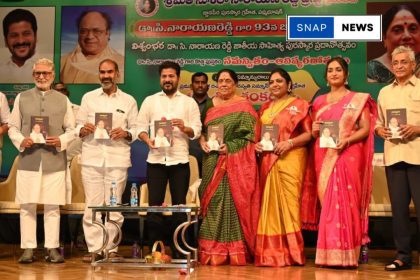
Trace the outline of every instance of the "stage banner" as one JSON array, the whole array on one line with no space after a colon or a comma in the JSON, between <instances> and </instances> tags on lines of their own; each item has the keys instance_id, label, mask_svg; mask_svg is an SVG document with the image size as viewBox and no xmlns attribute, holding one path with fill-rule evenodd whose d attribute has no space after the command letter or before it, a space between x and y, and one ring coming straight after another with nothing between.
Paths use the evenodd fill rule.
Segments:
<instances>
[{"instance_id":1,"label":"stage banner","mask_svg":"<svg viewBox=\"0 0 420 280\"><path fill-rule=\"evenodd\" d=\"M239 74L238 95L245 97L257 107L269 100L268 79L270 71L280 66L291 74L294 93L309 101L316 95L328 92L325 77L325 64L333 56L343 56L350 66L349 84L354 91L369 92L375 99L380 89L392 79L386 58L395 46L397 39L392 42L334 41L286 41L286 15L383 15L402 1L333 0L105 0L101 1L87 0L66 0L56 1L48 0L24 1L2 0L0 4L0 24L5 35L0 37L0 90L6 94L11 106L17 93L32 87L31 67L38 57L52 58L56 66L56 80L62 80L69 86L71 102L79 103L84 93L99 87L97 71L99 61L108 56L118 62L120 70L120 88L134 96L140 106L145 97L160 90L158 67L165 60L177 61L182 67L179 89L184 93L190 95L191 76L196 72L206 72L210 78L210 97L217 93L214 74L222 68L231 68ZM11 35L20 33L11 27L18 28L6 20L9 14L18 10L28 11L36 19L37 29L20 39ZM3 154L6 171L17 152L6 139ZM405 1L418 12L420 8L418 1ZM420 48L418 40L414 46ZM21 17L29 16L24 12Z\"/></svg>"}]
</instances>

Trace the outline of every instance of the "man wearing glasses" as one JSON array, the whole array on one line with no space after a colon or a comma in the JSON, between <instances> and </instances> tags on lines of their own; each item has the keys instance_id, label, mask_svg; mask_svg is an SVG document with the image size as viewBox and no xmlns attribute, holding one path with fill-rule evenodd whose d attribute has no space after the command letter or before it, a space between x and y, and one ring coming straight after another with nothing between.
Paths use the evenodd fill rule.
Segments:
<instances>
[{"instance_id":1,"label":"man wearing glasses","mask_svg":"<svg viewBox=\"0 0 420 280\"><path fill-rule=\"evenodd\" d=\"M35 87L19 94L16 98L9 122L9 137L19 152L19 160L16 181L16 203L20 204L20 220L21 248L25 250L19 259L19 263L32 263L34 259L33 250L37 247L36 232L37 204L43 204L44 212L44 230L45 238L44 246L47 250L45 260L54 263L61 263L65 261L57 250L59 246L60 216L59 206L70 202L66 190L66 149L69 142L74 139L74 117L70 102L67 97L51 88L55 75L53 61L43 58L38 60L33 67L33 78ZM44 119L47 129L46 144L34 144L34 140L30 136L32 119Z\"/></svg>"},{"instance_id":2,"label":"man wearing glasses","mask_svg":"<svg viewBox=\"0 0 420 280\"><path fill-rule=\"evenodd\" d=\"M60 78L65 83L97 83L98 71L98 66L101 61L105 59L110 59L114 61L119 65L124 65L124 57L108 45L110 38L110 33L112 26L112 21L109 15L103 12L95 11L86 11L81 14L77 20L78 36L78 46L71 52L61 58ZM119 82L124 81L124 75L123 68L121 66Z\"/></svg>"},{"instance_id":3,"label":"man wearing glasses","mask_svg":"<svg viewBox=\"0 0 420 280\"><path fill-rule=\"evenodd\" d=\"M395 81L381 89L378 98L378 117L375 128L376 135L384 139L384 161L393 218L393 235L397 253L394 260L385 266L385 270L392 271L411 269L412 265L412 252L410 226L409 203L413 200L417 215L417 224L420 230L420 190L419 186L420 178L420 113L419 109L420 103L420 79L414 75L416 64L414 51L404 46L398 46L392 53L392 65ZM392 133L388 125L387 110L406 110L407 123L399 125L399 139L392 139Z\"/></svg>"}]
</instances>

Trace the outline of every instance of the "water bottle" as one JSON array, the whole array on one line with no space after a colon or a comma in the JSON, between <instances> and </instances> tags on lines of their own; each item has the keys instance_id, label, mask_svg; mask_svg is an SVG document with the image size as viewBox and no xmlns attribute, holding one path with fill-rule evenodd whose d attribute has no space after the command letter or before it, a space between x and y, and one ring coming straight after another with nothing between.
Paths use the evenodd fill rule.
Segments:
<instances>
[{"instance_id":1,"label":"water bottle","mask_svg":"<svg viewBox=\"0 0 420 280\"><path fill-rule=\"evenodd\" d=\"M110 206L117 206L117 189L116 182L114 181L112 181L110 191Z\"/></svg>"},{"instance_id":2,"label":"water bottle","mask_svg":"<svg viewBox=\"0 0 420 280\"><path fill-rule=\"evenodd\" d=\"M137 242L133 242L135 243L132 246L132 258L139 258L140 254L140 247Z\"/></svg>"},{"instance_id":3,"label":"water bottle","mask_svg":"<svg viewBox=\"0 0 420 280\"><path fill-rule=\"evenodd\" d=\"M367 264L368 262L368 248L367 244L363 245L362 244L361 250L360 263Z\"/></svg>"},{"instance_id":4,"label":"water bottle","mask_svg":"<svg viewBox=\"0 0 420 280\"><path fill-rule=\"evenodd\" d=\"M64 244L65 243L61 242L60 241L59 250L60 255L64 258L64 253L65 255L64 250Z\"/></svg>"},{"instance_id":5,"label":"water bottle","mask_svg":"<svg viewBox=\"0 0 420 280\"><path fill-rule=\"evenodd\" d=\"M136 184L137 183L132 183L130 199L130 206L133 207L137 207L138 205L138 190Z\"/></svg>"}]
</instances>

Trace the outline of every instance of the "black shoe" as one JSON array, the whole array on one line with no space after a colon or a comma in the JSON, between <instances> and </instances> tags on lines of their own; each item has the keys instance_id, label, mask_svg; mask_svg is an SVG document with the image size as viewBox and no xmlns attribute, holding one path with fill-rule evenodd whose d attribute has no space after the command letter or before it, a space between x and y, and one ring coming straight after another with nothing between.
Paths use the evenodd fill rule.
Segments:
<instances>
[{"instance_id":1,"label":"black shoe","mask_svg":"<svg viewBox=\"0 0 420 280\"><path fill-rule=\"evenodd\" d=\"M28 264L33 262L35 258L33 254L33 249L28 248L26 249L25 249L23 253L19 259L18 262L22 264Z\"/></svg>"},{"instance_id":2,"label":"black shoe","mask_svg":"<svg viewBox=\"0 0 420 280\"><path fill-rule=\"evenodd\" d=\"M412 267L411 263L407 263L400 260L399 261L403 264L401 264L395 260L394 261L386 265L385 268L386 271L394 271L407 270L412 268Z\"/></svg>"},{"instance_id":3,"label":"black shoe","mask_svg":"<svg viewBox=\"0 0 420 280\"><path fill-rule=\"evenodd\" d=\"M45 259L47 262L56 263L63 263L64 261L64 259L62 255L56 250L58 249L52 248L47 250L47 256L46 254Z\"/></svg>"}]
</instances>

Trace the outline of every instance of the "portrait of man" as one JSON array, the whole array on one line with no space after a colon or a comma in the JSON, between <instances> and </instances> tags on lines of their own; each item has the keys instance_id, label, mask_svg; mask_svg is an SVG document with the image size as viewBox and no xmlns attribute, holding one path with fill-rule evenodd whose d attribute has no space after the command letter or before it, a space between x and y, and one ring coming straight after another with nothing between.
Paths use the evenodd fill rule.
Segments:
<instances>
[{"instance_id":1,"label":"portrait of man","mask_svg":"<svg viewBox=\"0 0 420 280\"><path fill-rule=\"evenodd\" d=\"M60 72L60 79L67 84L86 84L97 83L98 71L98 66L101 61L105 59L111 59L117 62L120 67L120 73L118 83L124 83L124 57L125 35L125 6L103 6L87 7L71 6L62 8L62 42Z\"/></svg>"},{"instance_id":2,"label":"portrait of man","mask_svg":"<svg viewBox=\"0 0 420 280\"><path fill-rule=\"evenodd\" d=\"M96 124L96 130L95 128L94 138L97 139L110 139L108 132L106 128L106 124L105 124L104 120L99 120Z\"/></svg>"},{"instance_id":3,"label":"portrait of man","mask_svg":"<svg viewBox=\"0 0 420 280\"><path fill-rule=\"evenodd\" d=\"M33 83L32 72L32 68L34 64L40 57L53 58L54 46L54 25L55 12L53 7L29 7L31 8L2 7L0 14L1 22L3 33L2 39L5 42L0 42L0 79L0 83Z\"/></svg>"},{"instance_id":4,"label":"portrait of man","mask_svg":"<svg viewBox=\"0 0 420 280\"><path fill-rule=\"evenodd\" d=\"M45 144L45 139L43 134L42 133L42 128L40 124L37 123L33 125L32 130L30 134L30 138L32 139L34 143L41 143Z\"/></svg>"},{"instance_id":5,"label":"portrait of man","mask_svg":"<svg viewBox=\"0 0 420 280\"><path fill-rule=\"evenodd\" d=\"M271 133L267 131L263 134L263 136L260 142L263 147L263 150L266 151L272 151L274 150L274 146L273 142L271 138Z\"/></svg>"}]
</instances>

